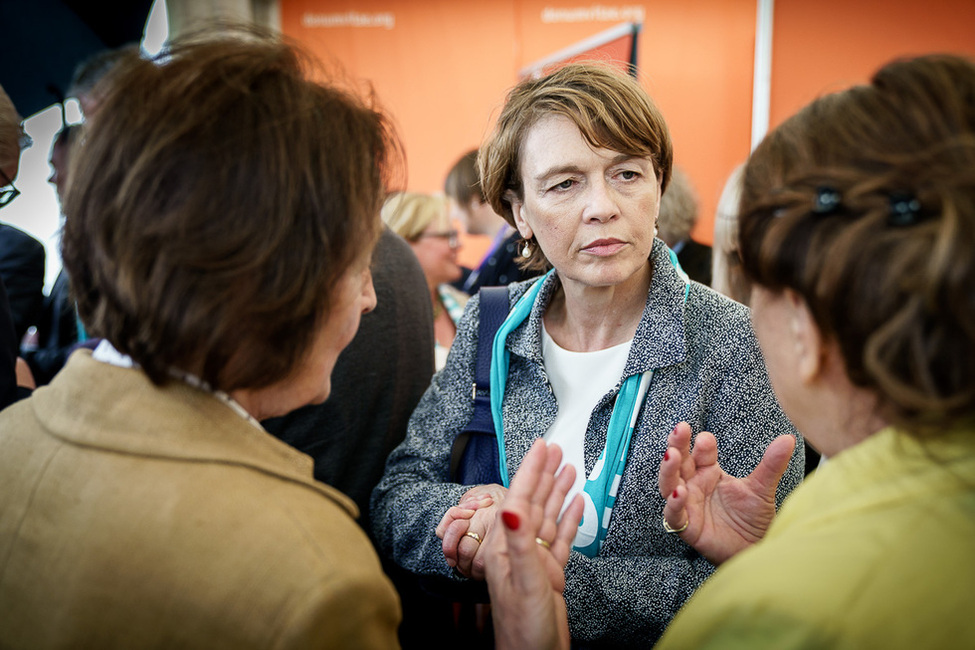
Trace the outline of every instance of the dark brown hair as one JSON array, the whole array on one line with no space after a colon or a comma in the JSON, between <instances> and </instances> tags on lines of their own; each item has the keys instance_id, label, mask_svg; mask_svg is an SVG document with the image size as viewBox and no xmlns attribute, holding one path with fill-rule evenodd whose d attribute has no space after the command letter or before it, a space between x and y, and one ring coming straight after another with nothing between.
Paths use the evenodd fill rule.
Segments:
<instances>
[{"instance_id":1,"label":"dark brown hair","mask_svg":"<svg viewBox=\"0 0 975 650\"><path fill-rule=\"evenodd\" d=\"M818 99L769 134L752 155L745 170L740 213L740 251L746 273L755 283L772 290L793 289L804 298L823 335L838 343L851 381L878 394L884 414L891 422L918 433L971 417L975 411L975 88L975 64L955 56L935 55L892 62L876 72L870 83Z\"/></svg>"},{"instance_id":2,"label":"dark brown hair","mask_svg":"<svg viewBox=\"0 0 975 650\"><path fill-rule=\"evenodd\" d=\"M447 196L456 201L466 209L473 199L484 202L484 198L480 184L477 166L478 149L474 149L463 155L449 171L445 181L445 192Z\"/></svg>"},{"instance_id":3,"label":"dark brown hair","mask_svg":"<svg viewBox=\"0 0 975 650\"><path fill-rule=\"evenodd\" d=\"M515 225L510 203L504 195L510 189L520 198L524 198L520 169L521 147L528 130L541 118L550 115L562 115L576 124L586 141L593 147L610 149L624 154L649 158L664 190L669 183L673 156L672 145L666 123L652 100L635 79L605 65L578 63L567 65L541 78L524 80L510 91L492 135L480 151L479 164L481 188L486 201L511 224ZM534 246L532 255L523 267L530 269L545 269L549 264L538 246Z\"/></svg>"},{"instance_id":4,"label":"dark brown hair","mask_svg":"<svg viewBox=\"0 0 975 650\"><path fill-rule=\"evenodd\" d=\"M172 368L193 372L218 389L262 388L285 378L299 366L329 308L336 282L355 261L368 254L378 237L387 156L396 149L387 119L378 111L337 84L310 81L308 74L322 72L295 47L272 37L248 32L217 36L197 34L173 45L154 62L133 56L117 63L98 88L103 99L70 163L72 183L66 200L63 255L86 327L132 357L156 384L164 382Z\"/></svg>"}]
</instances>

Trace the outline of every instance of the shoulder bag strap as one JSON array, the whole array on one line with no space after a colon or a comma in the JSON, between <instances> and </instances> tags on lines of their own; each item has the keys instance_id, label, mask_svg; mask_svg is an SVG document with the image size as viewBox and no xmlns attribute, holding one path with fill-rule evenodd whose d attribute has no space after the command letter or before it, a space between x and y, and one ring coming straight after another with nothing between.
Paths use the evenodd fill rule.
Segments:
<instances>
[{"instance_id":1,"label":"shoulder bag strap","mask_svg":"<svg viewBox=\"0 0 975 650\"><path fill-rule=\"evenodd\" d=\"M494 338L497 331L509 312L508 290L505 285L495 287L483 287L479 290L480 304L480 318L478 334L478 346L474 380L472 387L472 398L474 402L474 412L468 429L495 435L490 403L490 375L491 357Z\"/></svg>"}]
</instances>

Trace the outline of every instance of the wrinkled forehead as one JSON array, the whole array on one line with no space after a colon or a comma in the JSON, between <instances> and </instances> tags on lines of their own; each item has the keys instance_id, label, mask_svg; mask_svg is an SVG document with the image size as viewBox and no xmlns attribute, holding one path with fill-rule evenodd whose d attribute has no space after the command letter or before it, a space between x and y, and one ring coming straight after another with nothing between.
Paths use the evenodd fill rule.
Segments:
<instances>
[{"instance_id":1,"label":"wrinkled forehead","mask_svg":"<svg viewBox=\"0 0 975 650\"><path fill-rule=\"evenodd\" d=\"M629 147L622 143L616 142L604 129L585 122L581 123L568 115L560 113L549 113L535 120L522 136L519 149L519 169L523 175L539 172L539 167L556 168L573 165L567 157L569 152L591 154L610 163L633 159L641 159L652 165L652 156L638 147Z\"/></svg>"}]
</instances>

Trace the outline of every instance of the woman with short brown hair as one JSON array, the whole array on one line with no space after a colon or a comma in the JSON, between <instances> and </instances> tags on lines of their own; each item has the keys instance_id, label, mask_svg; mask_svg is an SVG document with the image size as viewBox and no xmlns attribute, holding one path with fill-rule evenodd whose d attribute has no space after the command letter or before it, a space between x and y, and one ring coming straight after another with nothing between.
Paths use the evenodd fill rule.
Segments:
<instances>
[{"instance_id":1,"label":"woman with short brown hair","mask_svg":"<svg viewBox=\"0 0 975 650\"><path fill-rule=\"evenodd\" d=\"M51 384L0 416L0 635L9 647L390 647L396 645L397 598L355 517L353 501L312 478L312 460L266 433L257 421L328 397L335 360L356 332L360 316L376 304L368 265L377 234L390 136L384 115L334 84L311 82L309 63L293 48L268 37L237 35L184 40L154 62L133 57L118 64L100 88L102 100L73 155L65 206L64 259L87 331L105 341L93 352L77 351Z\"/></svg>"},{"instance_id":2,"label":"woman with short brown hair","mask_svg":"<svg viewBox=\"0 0 975 650\"><path fill-rule=\"evenodd\" d=\"M403 566L418 573L452 578L454 570L475 580L484 577L480 543L489 538L510 477L535 439L555 440L578 471L572 494L583 494L587 513L577 532L566 576L566 596L573 641L600 647L651 645L683 603L714 568L662 525L664 501L654 489L653 475L670 433L680 421L722 431L724 462L740 471L755 465L774 434L795 432L773 397L745 308L686 278L655 231L660 199L670 180L672 149L667 124L637 80L600 65L572 64L541 78L522 81L510 92L494 133L480 149L481 184L487 200L525 239L522 255L531 268L554 269L542 278L508 285L509 314L494 338L490 390L499 461L495 465L500 481L474 486L451 483L450 468L454 440L470 422L481 302L472 296L447 363L415 410L404 442L390 456L383 479L372 495L373 528L381 547ZM782 482L779 501L802 479L803 455L800 444Z\"/></svg>"},{"instance_id":3,"label":"woman with short brown hair","mask_svg":"<svg viewBox=\"0 0 975 650\"><path fill-rule=\"evenodd\" d=\"M975 533L975 267L975 62L957 56L931 55L888 63L866 83L818 99L768 134L746 162L740 214L740 248L744 270L751 281L754 326L783 407L811 444L830 458L793 493L777 515L770 503L776 480L773 464L764 460L751 487L725 473L716 458L722 441L700 433L691 452L687 431L675 433L660 463L659 490L667 499L666 520L688 544L717 562L727 560L679 612L658 648L952 648L970 646L975 634L972 542ZM542 469L547 456L559 452L538 446L515 481L501 517L506 534L489 547L488 571L502 648L568 647L558 563L565 563L568 532L564 521L549 554L531 542L539 530L554 530L557 507L542 508L548 498L560 502L566 481L552 482L553 463Z\"/></svg>"}]
</instances>

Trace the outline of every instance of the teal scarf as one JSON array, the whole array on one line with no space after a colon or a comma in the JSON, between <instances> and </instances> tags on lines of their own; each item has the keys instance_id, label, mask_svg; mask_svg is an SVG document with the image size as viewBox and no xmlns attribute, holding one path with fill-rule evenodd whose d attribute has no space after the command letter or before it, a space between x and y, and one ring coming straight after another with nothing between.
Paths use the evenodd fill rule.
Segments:
<instances>
[{"instance_id":1,"label":"teal scarf","mask_svg":"<svg viewBox=\"0 0 975 650\"><path fill-rule=\"evenodd\" d=\"M652 379L653 370L642 373L631 375L624 379L608 425L606 445L586 482L583 493L585 509L573 549L595 558L606 535L638 415ZM510 354L506 348L506 337L528 317L544 282L554 270L535 282L516 304L495 335L492 351L491 370L491 407L499 450L500 476L505 487L509 486L501 409L508 371ZM689 291L689 280L681 268L674 253L670 250L670 260L685 282L685 304Z\"/></svg>"}]
</instances>

